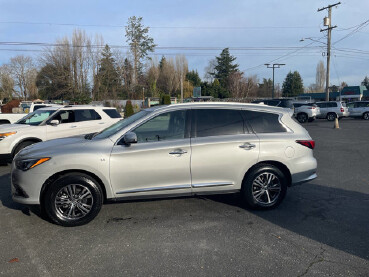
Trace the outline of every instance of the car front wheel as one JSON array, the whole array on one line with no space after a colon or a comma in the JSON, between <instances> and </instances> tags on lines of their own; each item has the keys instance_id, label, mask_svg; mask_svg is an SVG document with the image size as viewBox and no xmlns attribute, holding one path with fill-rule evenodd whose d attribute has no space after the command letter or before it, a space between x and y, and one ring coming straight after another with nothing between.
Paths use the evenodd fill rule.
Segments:
<instances>
[{"instance_id":1,"label":"car front wheel","mask_svg":"<svg viewBox=\"0 0 369 277\"><path fill-rule=\"evenodd\" d=\"M363 119L365 120L369 120L369 112L367 112L363 114Z\"/></svg>"},{"instance_id":2,"label":"car front wheel","mask_svg":"<svg viewBox=\"0 0 369 277\"><path fill-rule=\"evenodd\" d=\"M272 165L264 164L256 167L247 175L243 182L242 189L242 195L244 199L244 203L249 207L255 209L268 209L273 208L279 205L285 197L287 189L287 179L283 172L278 168Z\"/></svg>"},{"instance_id":3,"label":"car front wheel","mask_svg":"<svg viewBox=\"0 0 369 277\"><path fill-rule=\"evenodd\" d=\"M47 216L56 223L63 226L70 227L82 225L86 224L95 218L100 211L103 201L103 196L99 184L94 179L87 175L78 173L71 173L73 174L68 174L61 177L52 183L48 188L43 199L43 203Z\"/></svg>"}]
</instances>

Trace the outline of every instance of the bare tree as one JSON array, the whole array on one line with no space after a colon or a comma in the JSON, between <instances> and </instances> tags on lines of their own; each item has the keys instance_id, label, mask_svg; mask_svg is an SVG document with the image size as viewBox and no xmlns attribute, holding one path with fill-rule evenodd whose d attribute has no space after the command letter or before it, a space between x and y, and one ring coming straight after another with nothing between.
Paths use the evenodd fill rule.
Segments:
<instances>
[{"instance_id":1,"label":"bare tree","mask_svg":"<svg viewBox=\"0 0 369 277\"><path fill-rule=\"evenodd\" d=\"M216 59L211 59L209 62L208 66L205 67L205 71L204 80L210 83L213 83L214 79L215 71L216 73L215 67L217 64L217 63Z\"/></svg>"},{"instance_id":2,"label":"bare tree","mask_svg":"<svg viewBox=\"0 0 369 277\"><path fill-rule=\"evenodd\" d=\"M326 72L323 61L320 61L317 66L316 69L316 84L317 92L320 92L324 90L326 77Z\"/></svg>"},{"instance_id":3,"label":"bare tree","mask_svg":"<svg viewBox=\"0 0 369 277\"><path fill-rule=\"evenodd\" d=\"M149 87L150 92L153 97L159 97L159 91L157 87L158 78L159 78L160 71L157 59L155 57L154 59L150 61L150 65L147 72L147 79Z\"/></svg>"},{"instance_id":4,"label":"bare tree","mask_svg":"<svg viewBox=\"0 0 369 277\"><path fill-rule=\"evenodd\" d=\"M175 60L175 66L177 78L178 83L179 82L181 93L181 98L183 95L183 83L185 79L185 77L188 71L188 62L185 56L183 55L176 55Z\"/></svg>"},{"instance_id":5,"label":"bare tree","mask_svg":"<svg viewBox=\"0 0 369 277\"><path fill-rule=\"evenodd\" d=\"M2 65L0 68L0 99L6 98L11 99L13 95L14 89L14 81L11 75L9 67L6 65Z\"/></svg>"},{"instance_id":6,"label":"bare tree","mask_svg":"<svg viewBox=\"0 0 369 277\"><path fill-rule=\"evenodd\" d=\"M23 97L26 101L29 95L29 90L28 90L31 85L32 81L34 83L35 81L34 74L30 74L30 71L36 70L33 61L31 57L22 55L18 55L18 56L12 58L11 57L9 66L10 72L14 80L15 84L19 89L19 96Z\"/></svg>"}]
</instances>

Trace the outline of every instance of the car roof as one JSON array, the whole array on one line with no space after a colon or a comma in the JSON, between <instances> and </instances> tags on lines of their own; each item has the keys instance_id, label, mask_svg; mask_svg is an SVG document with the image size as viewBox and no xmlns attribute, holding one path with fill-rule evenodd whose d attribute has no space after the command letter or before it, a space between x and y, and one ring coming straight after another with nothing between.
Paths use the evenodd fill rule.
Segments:
<instances>
[{"instance_id":1,"label":"car roof","mask_svg":"<svg viewBox=\"0 0 369 277\"><path fill-rule=\"evenodd\" d=\"M117 109L113 107L107 107L91 105L66 105L68 106L60 105L51 105L53 106L49 106L38 109L39 110L58 110L75 109L73 110L82 109L88 109L86 108L93 109Z\"/></svg>"},{"instance_id":2,"label":"car roof","mask_svg":"<svg viewBox=\"0 0 369 277\"><path fill-rule=\"evenodd\" d=\"M232 102L193 102L189 103L184 103L167 105L157 106L146 109L148 111L154 111L163 110L182 107L185 108L244 108L256 110L261 110L282 113L280 112L288 113L287 109L286 108L270 106L261 104L244 103Z\"/></svg>"}]
</instances>

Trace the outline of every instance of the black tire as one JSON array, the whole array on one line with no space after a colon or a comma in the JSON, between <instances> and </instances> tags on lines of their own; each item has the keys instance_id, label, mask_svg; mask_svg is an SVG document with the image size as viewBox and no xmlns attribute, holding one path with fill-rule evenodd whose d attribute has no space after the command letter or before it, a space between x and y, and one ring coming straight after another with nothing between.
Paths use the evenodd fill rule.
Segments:
<instances>
[{"instance_id":1,"label":"black tire","mask_svg":"<svg viewBox=\"0 0 369 277\"><path fill-rule=\"evenodd\" d=\"M24 148L31 145L37 143L34 141L25 141L21 143L15 148L15 149L12 154L13 158L14 158L16 154Z\"/></svg>"},{"instance_id":2,"label":"black tire","mask_svg":"<svg viewBox=\"0 0 369 277\"><path fill-rule=\"evenodd\" d=\"M337 116L335 113L328 113L327 116L327 120L330 121L334 121Z\"/></svg>"},{"instance_id":3,"label":"black tire","mask_svg":"<svg viewBox=\"0 0 369 277\"><path fill-rule=\"evenodd\" d=\"M365 120L369 120L369 112L365 112L363 115L363 119Z\"/></svg>"},{"instance_id":4,"label":"black tire","mask_svg":"<svg viewBox=\"0 0 369 277\"><path fill-rule=\"evenodd\" d=\"M103 202L103 194L99 184L92 178L86 174L78 173L70 173L65 175L64 175L49 185L43 198L43 207L48 217L57 224L67 227L71 227L83 225L88 223L96 217L101 209ZM87 195L86 196L82 198L83 195Z\"/></svg>"},{"instance_id":5,"label":"black tire","mask_svg":"<svg viewBox=\"0 0 369 277\"><path fill-rule=\"evenodd\" d=\"M306 123L308 120L309 119L307 114L305 113L300 113L298 114L297 115L297 119L299 123Z\"/></svg>"},{"instance_id":6,"label":"black tire","mask_svg":"<svg viewBox=\"0 0 369 277\"><path fill-rule=\"evenodd\" d=\"M285 196L287 191L287 187L288 181L285 175L280 169L275 166L267 164L261 164L251 170L243 181L241 194L242 194L244 204L248 207L254 209L269 209L277 207L281 203ZM260 187L257 182L259 180L263 180L263 178L257 179L267 174L272 174L275 178L271 184L269 181L269 186L268 193L264 192L260 197L261 198L255 197L259 194L258 190ZM279 191L275 191L277 187L280 187Z\"/></svg>"}]
</instances>

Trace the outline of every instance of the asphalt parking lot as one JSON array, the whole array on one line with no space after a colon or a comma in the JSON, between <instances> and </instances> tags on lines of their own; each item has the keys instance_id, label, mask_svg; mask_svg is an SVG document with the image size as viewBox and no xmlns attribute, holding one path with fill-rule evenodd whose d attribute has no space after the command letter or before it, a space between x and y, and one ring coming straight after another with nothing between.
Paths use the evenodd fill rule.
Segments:
<instances>
[{"instance_id":1,"label":"asphalt parking lot","mask_svg":"<svg viewBox=\"0 0 369 277\"><path fill-rule=\"evenodd\" d=\"M315 155L318 161L318 178L310 183L288 189L286 200L277 209L269 211L253 211L242 208L237 198L232 195L148 201L136 201L105 205L97 218L88 225L72 228L64 228L50 223L40 218L38 211L12 202L10 194L10 167L0 166L0 274L6 276L111 276L115 275L126 276L310 276L369 276L369 122L361 120L343 119L338 130L333 129L333 123L325 120L318 120L304 125L316 142Z\"/></svg>"}]
</instances>

